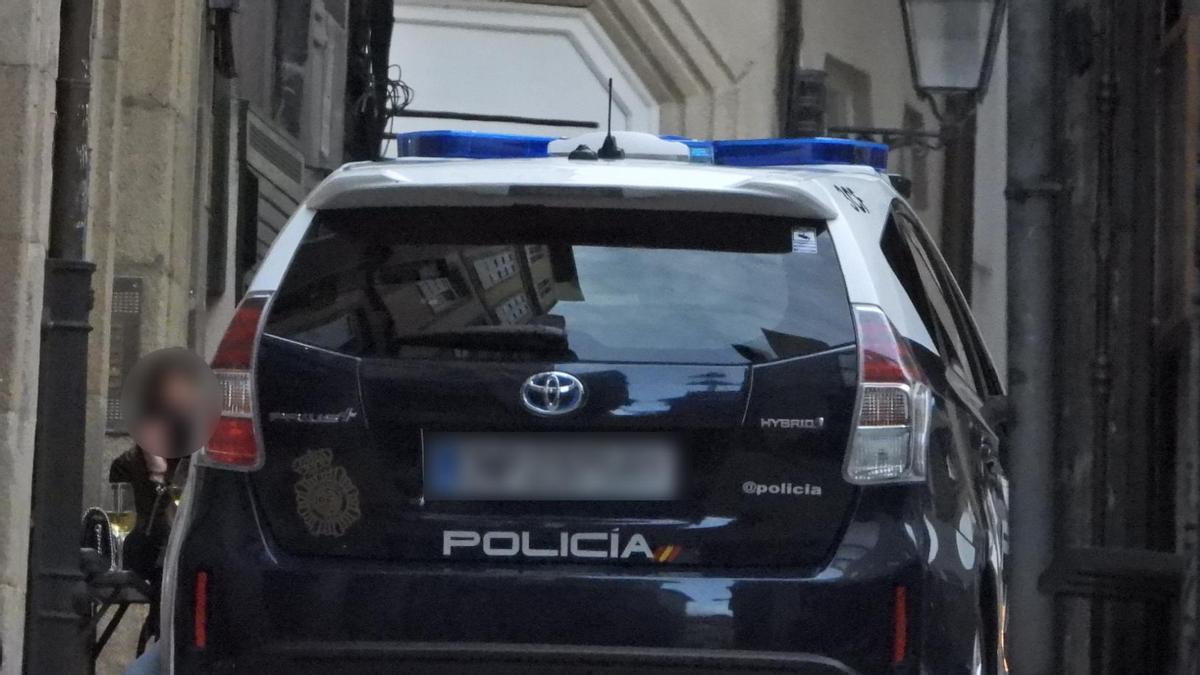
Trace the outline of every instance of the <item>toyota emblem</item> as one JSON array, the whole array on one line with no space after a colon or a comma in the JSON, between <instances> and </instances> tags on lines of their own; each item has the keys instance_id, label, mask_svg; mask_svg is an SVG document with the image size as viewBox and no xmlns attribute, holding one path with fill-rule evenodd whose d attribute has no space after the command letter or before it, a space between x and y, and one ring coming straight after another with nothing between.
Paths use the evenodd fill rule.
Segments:
<instances>
[{"instance_id":1,"label":"toyota emblem","mask_svg":"<svg viewBox=\"0 0 1200 675\"><path fill-rule=\"evenodd\" d=\"M537 415L552 416L567 414L580 408L584 401L585 391L582 382L574 376L560 371L550 371L535 374L528 378L521 387L521 399L525 408Z\"/></svg>"}]
</instances>

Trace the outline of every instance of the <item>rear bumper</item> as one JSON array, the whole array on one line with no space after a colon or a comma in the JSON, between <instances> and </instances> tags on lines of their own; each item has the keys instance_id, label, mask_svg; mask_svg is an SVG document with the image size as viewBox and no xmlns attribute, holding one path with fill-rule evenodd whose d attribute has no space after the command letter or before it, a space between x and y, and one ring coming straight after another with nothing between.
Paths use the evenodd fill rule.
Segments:
<instances>
[{"instance_id":1,"label":"rear bumper","mask_svg":"<svg viewBox=\"0 0 1200 675\"><path fill-rule=\"evenodd\" d=\"M511 644L300 642L268 645L256 654L239 662L250 672L286 672L304 674L362 672L392 673L400 665L406 673L473 673L484 672L502 675L536 673L602 673L606 674L648 672L659 674L715 675L719 673L801 673L817 675L851 675L856 672L844 664L829 658L810 654L786 654L725 650L691 650Z\"/></svg>"},{"instance_id":2,"label":"rear bumper","mask_svg":"<svg viewBox=\"0 0 1200 675\"><path fill-rule=\"evenodd\" d=\"M895 637L894 594L898 585L908 592L908 653L904 665L917 663L925 573L902 524L875 519L852 523L828 566L815 575L768 568L741 570L672 568L668 565L634 569L582 564L390 563L332 558L303 558L282 553L258 527L248 483L240 476L227 475L205 483L195 504L197 513L182 541L174 610L174 672L279 672L296 673L425 672L778 672L847 673L891 670ZM207 580L203 649L196 646L196 576L203 571Z\"/></svg>"}]
</instances>

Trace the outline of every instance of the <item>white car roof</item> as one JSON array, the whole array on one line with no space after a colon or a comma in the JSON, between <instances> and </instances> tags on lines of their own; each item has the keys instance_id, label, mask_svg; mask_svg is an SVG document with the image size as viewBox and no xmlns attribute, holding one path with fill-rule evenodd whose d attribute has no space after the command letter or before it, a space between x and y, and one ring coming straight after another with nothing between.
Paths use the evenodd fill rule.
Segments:
<instances>
[{"instance_id":1,"label":"white car roof","mask_svg":"<svg viewBox=\"0 0 1200 675\"><path fill-rule=\"evenodd\" d=\"M495 205L531 202L584 206L618 206L627 199L638 199L637 208L673 209L731 211L825 219L836 216L836 207L825 192L805 184L813 178L797 172L690 164L686 162L650 160L593 161L548 157L525 159L413 161L409 160L346 165L315 189L306 201L314 210L422 204Z\"/></svg>"}]
</instances>

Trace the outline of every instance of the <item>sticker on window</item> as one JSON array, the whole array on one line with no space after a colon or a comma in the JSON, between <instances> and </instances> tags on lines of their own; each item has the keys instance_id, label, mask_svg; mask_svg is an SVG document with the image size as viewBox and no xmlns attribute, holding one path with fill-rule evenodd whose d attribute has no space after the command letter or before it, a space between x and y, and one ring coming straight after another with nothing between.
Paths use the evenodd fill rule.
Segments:
<instances>
[{"instance_id":1,"label":"sticker on window","mask_svg":"<svg viewBox=\"0 0 1200 675\"><path fill-rule=\"evenodd\" d=\"M818 252L817 247L817 237L815 228L792 228L792 253L800 253L815 254Z\"/></svg>"}]
</instances>

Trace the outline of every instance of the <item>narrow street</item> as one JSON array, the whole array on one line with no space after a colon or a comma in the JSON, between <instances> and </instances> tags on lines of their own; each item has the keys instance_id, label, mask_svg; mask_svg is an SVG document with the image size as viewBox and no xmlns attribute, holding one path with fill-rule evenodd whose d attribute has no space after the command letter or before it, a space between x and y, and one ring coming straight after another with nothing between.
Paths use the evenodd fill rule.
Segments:
<instances>
[{"instance_id":1,"label":"narrow street","mask_svg":"<svg viewBox=\"0 0 1200 675\"><path fill-rule=\"evenodd\" d=\"M276 672L829 673L1200 673L1200 3L1172 0L4 0L0 9L0 477L0 674Z\"/></svg>"}]
</instances>

